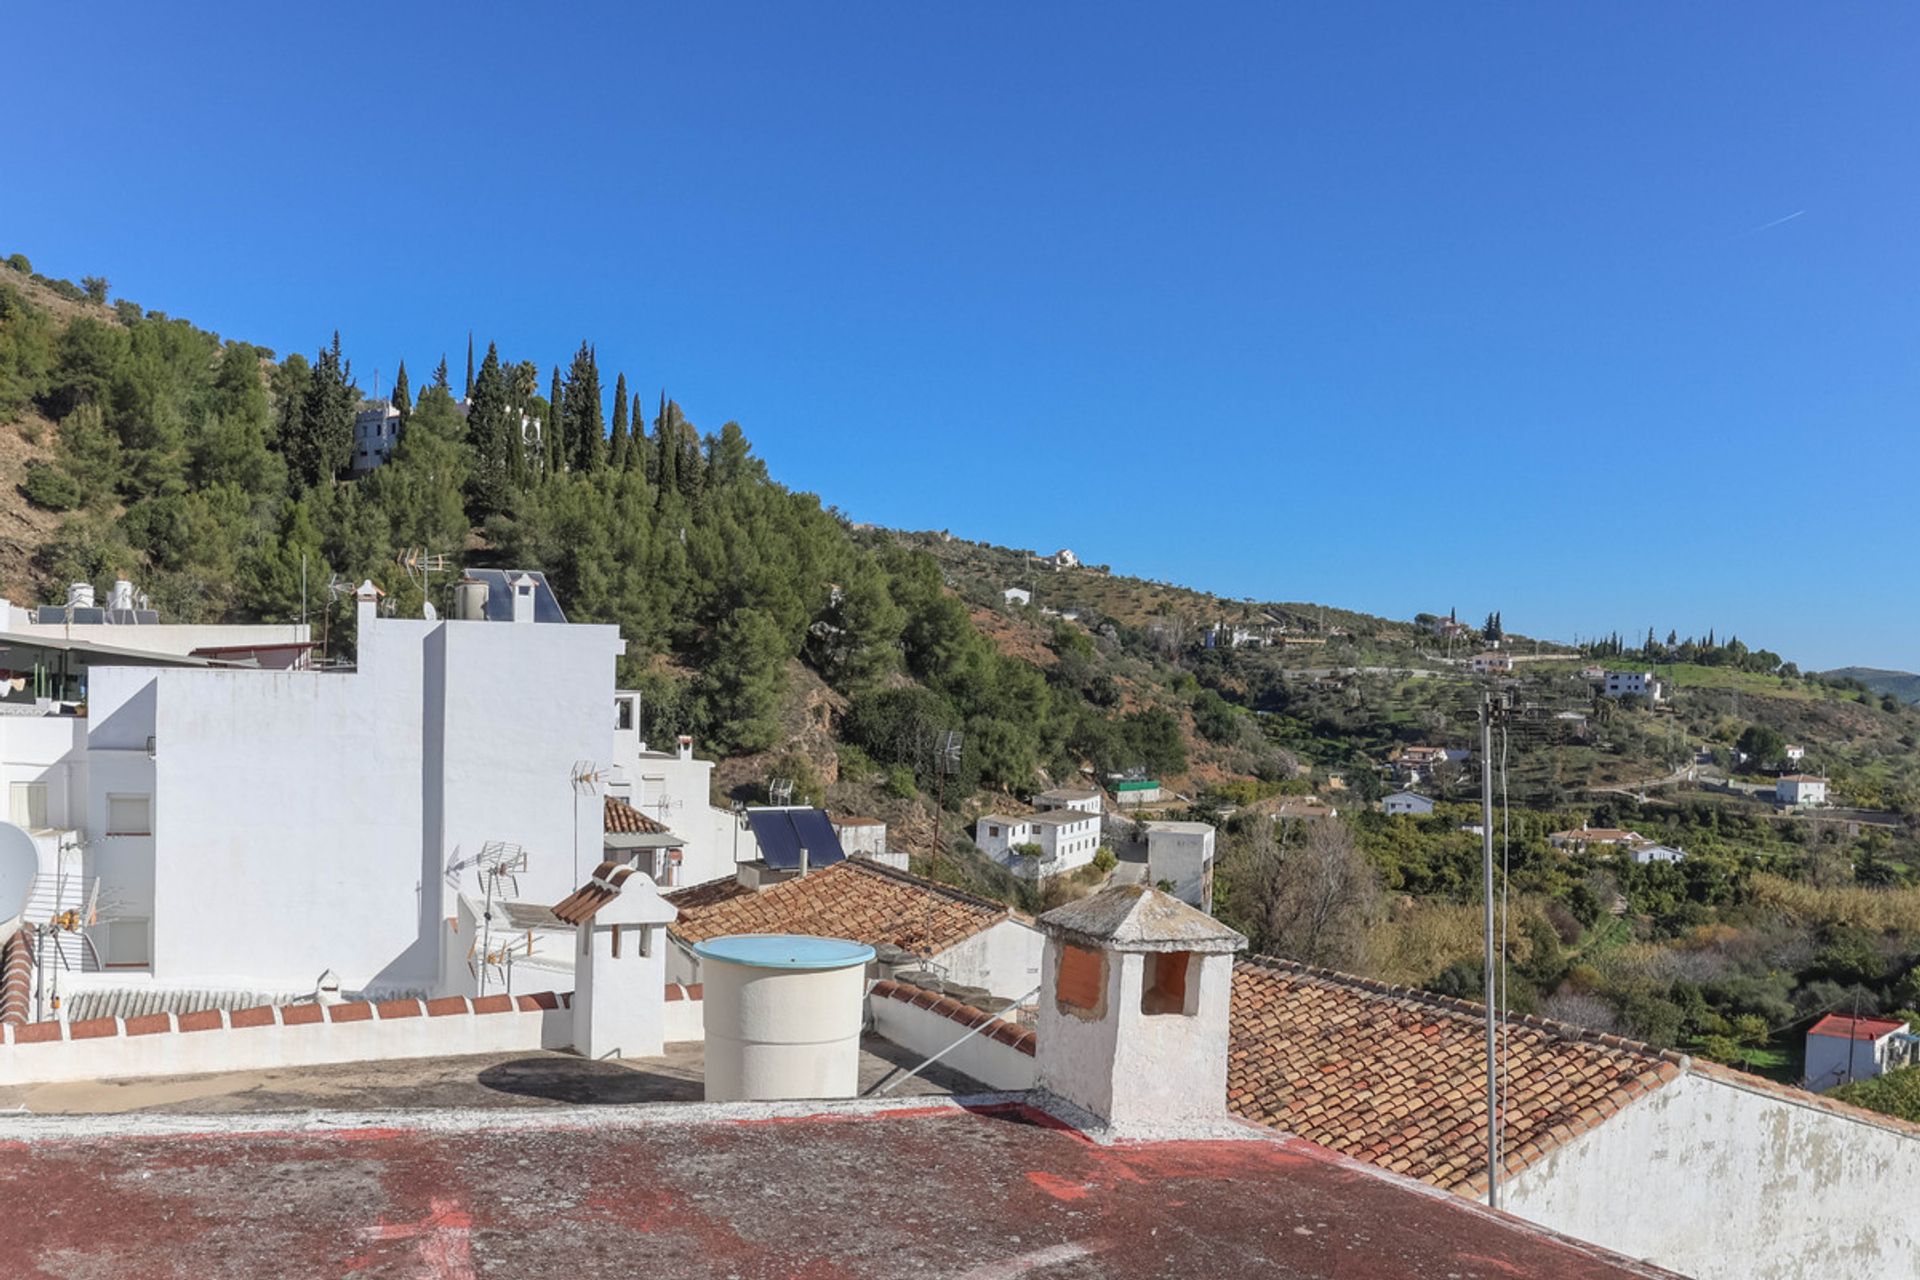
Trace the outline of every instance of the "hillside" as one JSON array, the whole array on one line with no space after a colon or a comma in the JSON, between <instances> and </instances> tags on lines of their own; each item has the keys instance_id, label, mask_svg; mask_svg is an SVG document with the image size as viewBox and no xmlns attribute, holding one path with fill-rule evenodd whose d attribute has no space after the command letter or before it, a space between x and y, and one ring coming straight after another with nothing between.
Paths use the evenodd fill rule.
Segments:
<instances>
[{"instance_id":1,"label":"hillside","mask_svg":"<svg viewBox=\"0 0 1920 1280\"><path fill-rule=\"evenodd\" d=\"M1514 1005L1787 1073L1795 1024L1823 1008L1893 1009L1920 1001L1920 713L1881 672L1806 674L1780 655L1717 635L1571 647L1510 632L1500 614L1464 627L1437 613L1399 621L1303 602L1236 600L938 533L857 527L770 476L737 423L702 432L666 397L649 410L614 370L611 395L590 343L547 370L483 344L457 381L444 362L415 389L403 364L375 405L398 416L390 457L362 475L349 470L356 412L369 401L338 341L284 357L80 285L39 277L17 256L0 267L0 585L17 600L55 599L66 582L130 575L173 620L285 620L300 616L304 569L313 620L327 622L331 662L351 658L351 617L323 584L373 577L395 613L420 612L430 591L400 563L409 552L545 570L573 619L617 623L629 644L617 678L642 692L648 734L691 733L716 760L716 799L762 800L778 778L800 799L879 816L921 869L1033 909L1097 882L1098 866L1034 890L973 848L971 819L1062 783L1147 774L1174 792L1160 811L1220 825L1214 908L1266 951L1460 994L1478 990L1481 839L1477 709L1489 690L1509 694L1516 710L1490 761L1514 912L1507 954ZM1551 841L1583 825L1625 828L1682 856L1644 864L1616 849ZM1797 813L1773 804L1776 776L1791 769L1827 777L1832 807ZM1594 664L1656 673L1664 698L1603 698L1585 671ZM1430 815L1387 816L1375 801L1404 784L1437 802ZM1512 670L1475 674L1471 658L1496 640ZM1107 830L1122 857L1140 857L1139 834L1122 824ZM951 768L938 769L934 743L957 731L963 745ZM432 578L431 602L447 609L451 571ZM1444 747L1452 757L1409 772L1413 756Z\"/></svg>"},{"instance_id":2,"label":"hillside","mask_svg":"<svg viewBox=\"0 0 1920 1280\"><path fill-rule=\"evenodd\" d=\"M1891 695L1903 702L1920 704L1920 674L1907 672L1863 667L1845 667L1824 673L1831 678L1857 682L1872 692Z\"/></svg>"}]
</instances>

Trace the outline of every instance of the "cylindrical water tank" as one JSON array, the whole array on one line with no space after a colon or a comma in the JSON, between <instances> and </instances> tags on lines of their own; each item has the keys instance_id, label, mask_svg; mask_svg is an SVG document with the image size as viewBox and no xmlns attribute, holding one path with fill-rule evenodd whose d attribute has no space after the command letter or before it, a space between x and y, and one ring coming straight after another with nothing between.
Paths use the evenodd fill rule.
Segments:
<instances>
[{"instance_id":1,"label":"cylindrical water tank","mask_svg":"<svg viewBox=\"0 0 1920 1280\"><path fill-rule=\"evenodd\" d=\"M866 966L876 955L872 947L844 939L783 935L730 935L695 943L694 951L701 961L705 1039L705 1098L710 1101L849 1098L858 1094L860 1045Z\"/></svg>"},{"instance_id":2,"label":"cylindrical water tank","mask_svg":"<svg viewBox=\"0 0 1920 1280\"><path fill-rule=\"evenodd\" d=\"M113 584L109 599L109 608L115 611L130 612L135 608L133 584L125 578L116 578Z\"/></svg>"},{"instance_id":3,"label":"cylindrical water tank","mask_svg":"<svg viewBox=\"0 0 1920 1280\"><path fill-rule=\"evenodd\" d=\"M485 610L489 593L488 583L476 579L463 577L455 584L455 616L457 620L481 621L485 619Z\"/></svg>"},{"instance_id":4,"label":"cylindrical water tank","mask_svg":"<svg viewBox=\"0 0 1920 1280\"><path fill-rule=\"evenodd\" d=\"M95 602L94 588L90 582L75 582L70 584L68 592L67 603L68 607L93 607Z\"/></svg>"}]
</instances>

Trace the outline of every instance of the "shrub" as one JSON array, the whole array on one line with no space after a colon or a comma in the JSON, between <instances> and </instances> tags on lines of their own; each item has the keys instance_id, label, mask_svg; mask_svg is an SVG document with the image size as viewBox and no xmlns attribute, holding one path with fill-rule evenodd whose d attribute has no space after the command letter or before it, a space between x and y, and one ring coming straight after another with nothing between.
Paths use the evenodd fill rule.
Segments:
<instances>
[{"instance_id":1,"label":"shrub","mask_svg":"<svg viewBox=\"0 0 1920 1280\"><path fill-rule=\"evenodd\" d=\"M1103 873L1109 873L1117 866L1118 858L1114 851L1106 845L1100 845L1094 856L1092 865Z\"/></svg>"},{"instance_id":2,"label":"shrub","mask_svg":"<svg viewBox=\"0 0 1920 1280\"><path fill-rule=\"evenodd\" d=\"M1026 842L1012 846L1012 852L1021 857L1037 860L1044 855L1044 849L1040 844L1032 842Z\"/></svg>"},{"instance_id":3,"label":"shrub","mask_svg":"<svg viewBox=\"0 0 1920 1280\"><path fill-rule=\"evenodd\" d=\"M894 798L911 799L916 795L916 780L913 770L905 764L897 764L888 769L886 787L887 793Z\"/></svg>"},{"instance_id":4,"label":"shrub","mask_svg":"<svg viewBox=\"0 0 1920 1280\"><path fill-rule=\"evenodd\" d=\"M28 462L23 491L30 503L43 509L59 512L70 511L80 506L82 497L79 485L60 468L42 460L36 459Z\"/></svg>"},{"instance_id":5,"label":"shrub","mask_svg":"<svg viewBox=\"0 0 1920 1280\"><path fill-rule=\"evenodd\" d=\"M16 271L26 274L32 274L31 264L27 256L21 253L14 253L6 259L7 265Z\"/></svg>"}]
</instances>

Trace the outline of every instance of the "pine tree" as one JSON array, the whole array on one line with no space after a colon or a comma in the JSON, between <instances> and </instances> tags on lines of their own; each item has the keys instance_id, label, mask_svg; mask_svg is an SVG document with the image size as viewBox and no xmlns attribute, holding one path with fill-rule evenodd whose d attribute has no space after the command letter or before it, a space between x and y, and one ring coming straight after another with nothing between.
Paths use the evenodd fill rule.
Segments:
<instances>
[{"instance_id":1,"label":"pine tree","mask_svg":"<svg viewBox=\"0 0 1920 1280\"><path fill-rule=\"evenodd\" d=\"M399 366L391 398L391 403L398 413L400 426L403 432L411 415L412 405L408 377L403 359Z\"/></svg>"},{"instance_id":2,"label":"pine tree","mask_svg":"<svg viewBox=\"0 0 1920 1280\"><path fill-rule=\"evenodd\" d=\"M559 367L554 366L550 383L548 420L543 430L543 443L545 447L545 469L547 474L554 475L565 469L565 436L564 395Z\"/></svg>"},{"instance_id":3,"label":"pine tree","mask_svg":"<svg viewBox=\"0 0 1920 1280\"><path fill-rule=\"evenodd\" d=\"M628 408L627 385L623 371L617 377L614 398L614 412L608 442L608 462L611 469L620 471L625 467L628 448Z\"/></svg>"},{"instance_id":4,"label":"pine tree","mask_svg":"<svg viewBox=\"0 0 1920 1280\"><path fill-rule=\"evenodd\" d=\"M598 468L603 460L605 443L605 428L595 352L590 344L583 341L569 368L565 388L565 411L562 417L569 466L574 470L589 472Z\"/></svg>"},{"instance_id":5,"label":"pine tree","mask_svg":"<svg viewBox=\"0 0 1920 1280\"><path fill-rule=\"evenodd\" d=\"M475 377L473 335L471 329L468 334L464 397L469 400L473 396Z\"/></svg>"},{"instance_id":6,"label":"pine tree","mask_svg":"<svg viewBox=\"0 0 1920 1280\"><path fill-rule=\"evenodd\" d=\"M444 355L440 359L434 375L431 387L450 392L449 371L446 359Z\"/></svg>"},{"instance_id":7,"label":"pine tree","mask_svg":"<svg viewBox=\"0 0 1920 1280\"><path fill-rule=\"evenodd\" d=\"M347 465L351 452L356 394L350 380L350 368L343 356L337 330L330 347L320 349L306 384L300 410L291 423L291 435L283 436L282 445L294 482L302 488L310 488L331 477Z\"/></svg>"}]
</instances>

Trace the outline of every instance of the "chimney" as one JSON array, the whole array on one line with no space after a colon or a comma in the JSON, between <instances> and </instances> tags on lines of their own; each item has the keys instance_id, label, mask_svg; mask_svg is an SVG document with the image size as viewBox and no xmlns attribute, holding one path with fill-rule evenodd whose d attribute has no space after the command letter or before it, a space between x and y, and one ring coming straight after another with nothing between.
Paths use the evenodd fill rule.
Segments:
<instances>
[{"instance_id":1,"label":"chimney","mask_svg":"<svg viewBox=\"0 0 1920 1280\"><path fill-rule=\"evenodd\" d=\"M682 761L691 761L693 757L693 740L690 735L682 734L677 738L678 752L678 758Z\"/></svg>"},{"instance_id":2,"label":"chimney","mask_svg":"<svg viewBox=\"0 0 1920 1280\"><path fill-rule=\"evenodd\" d=\"M512 600L511 619L513 623L532 623L535 619L535 606L536 584L534 578L522 573L512 581Z\"/></svg>"},{"instance_id":3,"label":"chimney","mask_svg":"<svg viewBox=\"0 0 1920 1280\"><path fill-rule=\"evenodd\" d=\"M378 600L384 593L368 578L356 589L354 596L356 603L356 624L360 630L359 637L364 643L367 628L377 615Z\"/></svg>"},{"instance_id":4,"label":"chimney","mask_svg":"<svg viewBox=\"0 0 1920 1280\"><path fill-rule=\"evenodd\" d=\"M571 1009L573 1048L588 1059L651 1057L663 1053L665 1038L665 927L679 916L676 908L662 898L651 878L629 866L603 860L588 883L553 908L554 915L576 928L574 996Z\"/></svg>"},{"instance_id":5,"label":"chimney","mask_svg":"<svg viewBox=\"0 0 1920 1280\"><path fill-rule=\"evenodd\" d=\"M1142 885L1115 886L1042 915L1037 922L1045 934L1037 1036L1038 1088L1092 1116L1116 1137L1177 1133L1225 1119L1230 991L1234 953L1246 947L1245 937L1170 895Z\"/></svg>"}]
</instances>

